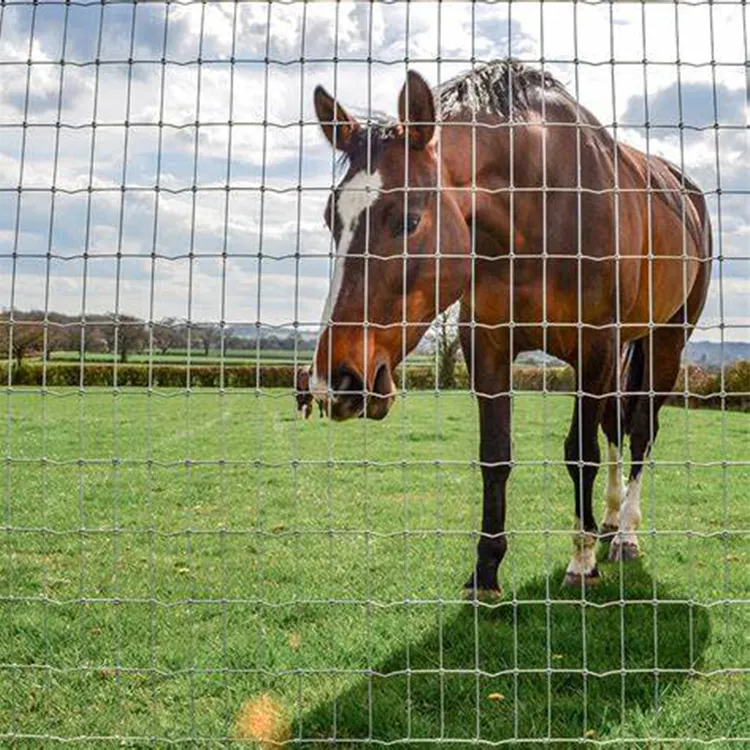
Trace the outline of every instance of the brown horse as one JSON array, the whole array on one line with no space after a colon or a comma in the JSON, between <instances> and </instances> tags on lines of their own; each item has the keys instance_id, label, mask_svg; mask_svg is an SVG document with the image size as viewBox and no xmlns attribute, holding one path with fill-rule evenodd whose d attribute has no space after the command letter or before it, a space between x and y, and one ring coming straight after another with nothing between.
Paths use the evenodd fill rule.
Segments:
<instances>
[{"instance_id":1,"label":"brown horse","mask_svg":"<svg viewBox=\"0 0 750 750\"><path fill-rule=\"evenodd\" d=\"M314 399L310 389L311 376L311 372L308 366L298 368L295 378L295 395L297 411L298 416L306 420L311 416L313 408ZM323 403L318 402L320 417L324 417L324 410Z\"/></svg>"},{"instance_id":2,"label":"brown horse","mask_svg":"<svg viewBox=\"0 0 750 750\"><path fill-rule=\"evenodd\" d=\"M336 267L314 360L312 391L338 421L361 415L381 420L388 412L395 390L392 373L405 354L413 349L437 314L460 299L460 339L479 406L484 511L476 567L466 586L470 593L498 592L497 571L506 550L506 483L511 470L512 360L521 351L543 349L575 367L578 383L571 426L565 445L565 461L575 488L574 554L564 580L569 586L597 582L595 544L598 532L592 509L592 491L600 460L597 429L601 424L610 446L603 536L611 541L610 560L637 558L642 467L658 432L658 414L678 375L682 350L704 306L711 274L711 228L702 192L670 163L621 144L550 75L512 60L492 62L450 81L434 93L419 75L410 71L399 98L399 121L360 124L320 87L315 90L315 108L326 138L347 158L348 170L328 201L325 218L337 245ZM624 435L629 435L632 461L627 488L621 479L620 452Z\"/></svg>"}]
</instances>

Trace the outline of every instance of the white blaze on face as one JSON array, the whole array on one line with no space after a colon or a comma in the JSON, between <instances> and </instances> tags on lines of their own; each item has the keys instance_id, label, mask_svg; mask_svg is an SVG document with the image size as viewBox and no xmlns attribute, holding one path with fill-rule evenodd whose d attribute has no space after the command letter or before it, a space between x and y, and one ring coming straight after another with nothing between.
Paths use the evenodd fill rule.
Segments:
<instances>
[{"instance_id":1,"label":"white blaze on face","mask_svg":"<svg viewBox=\"0 0 750 750\"><path fill-rule=\"evenodd\" d=\"M321 332L325 330L330 321L340 294L343 280L345 259L360 222L365 220L366 212L378 200L383 183L380 175L377 171L370 173L366 170L362 170L340 187L337 198L334 202L334 208L336 212L336 222L341 228L335 259L334 273L321 320ZM311 390L315 396L324 396L327 390L327 383L317 375L318 350L320 343L319 341L313 359Z\"/></svg>"}]
</instances>

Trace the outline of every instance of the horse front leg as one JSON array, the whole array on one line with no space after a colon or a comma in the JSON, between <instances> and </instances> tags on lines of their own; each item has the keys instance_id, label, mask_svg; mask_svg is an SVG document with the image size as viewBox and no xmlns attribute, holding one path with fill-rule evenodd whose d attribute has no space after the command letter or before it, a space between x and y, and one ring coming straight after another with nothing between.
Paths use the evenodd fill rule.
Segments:
<instances>
[{"instance_id":1,"label":"horse front leg","mask_svg":"<svg viewBox=\"0 0 750 750\"><path fill-rule=\"evenodd\" d=\"M507 549L507 540L505 532L506 502L506 484L511 471L511 407L509 394L510 374L510 359L505 336L490 336L489 332L477 329L475 335L473 360L471 356L472 346L462 337L462 345L469 372L474 372L473 387L478 396L480 427L480 455L483 485L483 503L481 533L477 547L476 568L464 586L468 597L498 597L501 591L498 582L498 569Z\"/></svg>"}]
</instances>

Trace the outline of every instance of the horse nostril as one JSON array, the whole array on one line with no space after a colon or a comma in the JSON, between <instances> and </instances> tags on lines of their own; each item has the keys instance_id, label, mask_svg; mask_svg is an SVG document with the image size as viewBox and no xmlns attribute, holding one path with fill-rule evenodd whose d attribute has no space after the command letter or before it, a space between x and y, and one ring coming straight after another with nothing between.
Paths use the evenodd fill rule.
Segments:
<instances>
[{"instance_id":1,"label":"horse nostril","mask_svg":"<svg viewBox=\"0 0 750 750\"><path fill-rule=\"evenodd\" d=\"M385 418L389 411L393 400L394 392L394 386L389 367L387 363L382 363L376 370L372 388L372 394L366 408L368 418L378 420Z\"/></svg>"},{"instance_id":2,"label":"horse nostril","mask_svg":"<svg viewBox=\"0 0 750 750\"><path fill-rule=\"evenodd\" d=\"M377 396L391 396L391 388L388 365L384 363L378 367L373 384L373 393Z\"/></svg>"},{"instance_id":3,"label":"horse nostril","mask_svg":"<svg viewBox=\"0 0 750 750\"><path fill-rule=\"evenodd\" d=\"M331 380L331 384L334 399L343 396L362 396L364 391L364 383L360 376L343 364L335 371Z\"/></svg>"},{"instance_id":4,"label":"horse nostril","mask_svg":"<svg viewBox=\"0 0 750 750\"><path fill-rule=\"evenodd\" d=\"M341 365L333 371L331 378L331 389L332 393L330 415L332 419L340 421L358 416L363 412L365 403L364 382L358 374L345 365Z\"/></svg>"}]
</instances>

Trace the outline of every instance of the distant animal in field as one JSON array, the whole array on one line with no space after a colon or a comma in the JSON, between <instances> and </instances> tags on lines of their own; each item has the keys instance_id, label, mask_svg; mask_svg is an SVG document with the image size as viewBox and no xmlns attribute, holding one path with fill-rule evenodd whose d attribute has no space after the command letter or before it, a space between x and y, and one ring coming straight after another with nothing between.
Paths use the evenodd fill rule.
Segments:
<instances>
[{"instance_id":1,"label":"distant animal in field","mask_svg":"<svg viewBox=\"0 0 750 750\"><path fill-rule=\"evenodd\" d=\"M564 461L575 488L574 552L563 581L570 586L592 585L600 579L594 549L599 532L592 508L592 492L600 461L598 426L608 439L608 481L601 534L614 561L638 557L642 471L659 429L659 413L679 373L681 353L704 307L711 277L711 224L702 190L670 163L614 140L610 132L549 73L510 59L482 64L433 91L418 73L410 71L398 98L399 120L371 119L365 125L352 117L321 87L315 88L314 103L323 134L344 157L347 172L331 194L324 215L336 244L336 264L313 363L311 390L333 419L385 418L395 398L394 369L418 343L436 316L455 302L460 301L460 340L479 408L483 501L482 525L475 568L465 585L470 595L499 592L497 573L506 551L506 484L511 471L511 414L512 362L519 352L541 349L576 368L577 382L570 430L564 445ZM620 473L623 437L630 437L631 467L626 487Z\"/></svg>"},{"instance_id":2,"label":"distant animal in field","mask_svg":"<svg viewBox=\"0 0 750 750\"><path fill-rule=\"evenodd\" d=\"M295 392L297 411L297 415L303 419L307 419L312 415L313 407L315 401L310 389L311 375L310 367L299 367L296 373L295 382ZM325 413L325 408L323 402L318 402L319 416L323 417Z\"/></svg>"}]
</instances>

